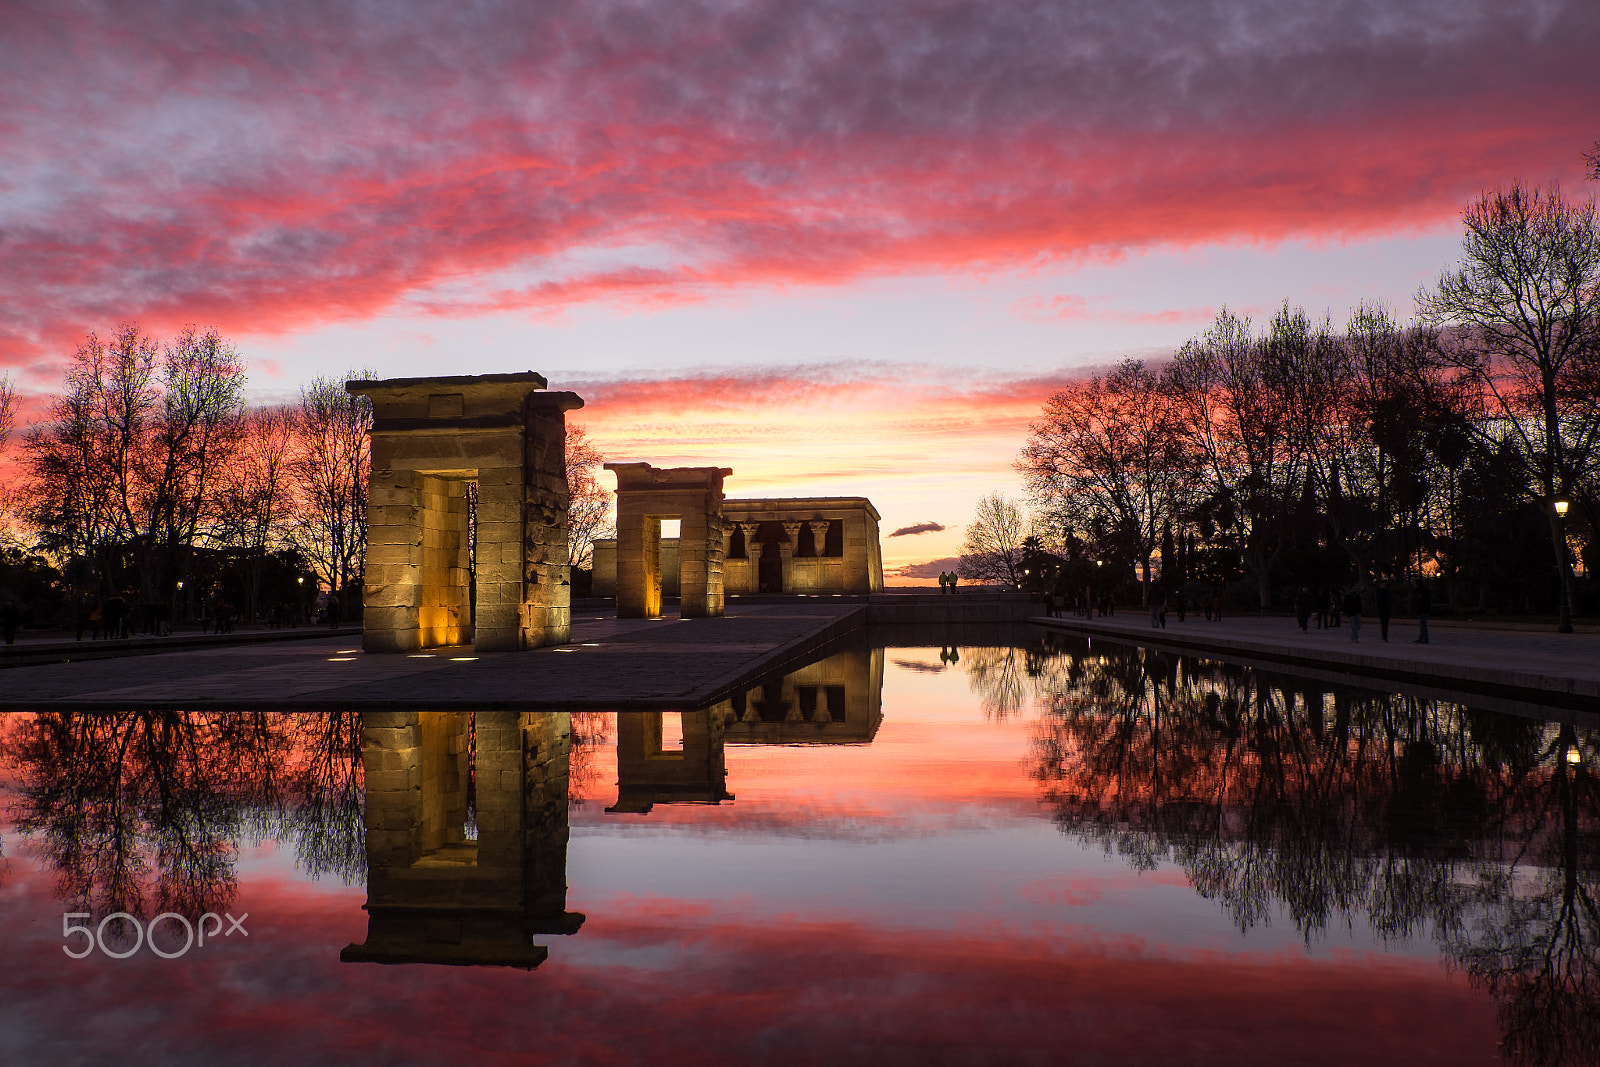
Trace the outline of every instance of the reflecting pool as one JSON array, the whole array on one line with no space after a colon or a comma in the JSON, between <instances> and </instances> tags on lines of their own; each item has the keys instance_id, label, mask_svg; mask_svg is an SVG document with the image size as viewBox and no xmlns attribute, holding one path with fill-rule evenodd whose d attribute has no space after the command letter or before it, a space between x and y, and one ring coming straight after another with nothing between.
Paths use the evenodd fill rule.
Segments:
<instances>
[{"instance_id":1,"label":"reflecting pool","mask_svg":"<svg viewBox=\"0 0 1600 1067\"><path fill-rule=\"evenodd\" d=\"M0 1063L1359 1063L1594 1063L1600 1051L1600 729L1580 715L1516 716L1114 644L999 630L943 645L883 637L754 684L711 707L658 713L428 712L18 714L0 717Z\"/></svg>"}]
</instances>

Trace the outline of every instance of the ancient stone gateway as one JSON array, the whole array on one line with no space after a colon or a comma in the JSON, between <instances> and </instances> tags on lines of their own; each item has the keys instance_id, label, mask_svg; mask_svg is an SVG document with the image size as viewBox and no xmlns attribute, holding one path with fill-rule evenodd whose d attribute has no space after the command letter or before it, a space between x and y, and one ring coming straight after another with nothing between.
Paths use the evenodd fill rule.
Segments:
<instances>
[{"instance_id":1,"label":"ancient stone gateway","mask_svg":"<svg viewBox=\"0 0 1600 1067\"><path fill-rule=\"evenodd\" d=\"M565 462L565 412L582 406L582 399L571 392L543 392L547 380L535 372L350 382L346 390L372 399L374 414L364 593L364 650L374 653L471 643L478 650L515 650L566 641L571 627ZM470 496L476 492L476 529L469 523Z\"/></svg>"},{"instance_id":2,"label":"ancient stone gateway","mask_svg":"<svg viewBox=\"0 0 1600 1067\"><path fill-rule=\"evenodd\" d=\"M604 464L617 478L616 520L617 534L616 593L618 618L653 618L661 614L662 580L661 555L661 520L680 519L678 553L681 614L684 618L722 616L724 603L722 569L724 532L722 526L723 481L733 470L718 467L656 468L644 462Z\"/></svg>"}]
</instances>

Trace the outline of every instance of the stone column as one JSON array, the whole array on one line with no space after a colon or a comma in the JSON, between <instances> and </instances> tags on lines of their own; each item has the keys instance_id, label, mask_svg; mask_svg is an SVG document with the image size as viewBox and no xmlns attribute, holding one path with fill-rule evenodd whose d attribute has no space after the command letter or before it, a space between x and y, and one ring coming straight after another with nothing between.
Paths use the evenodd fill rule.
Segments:
<instances>
[{"instance_id":1,"label":"stone column","mask_svg":"<svg viewBox=\"0 0 1600 1067\"><path fill-rule=\"evenodd\" d=\"M680 610L682 618L722 616L724 607L723 568L723 537L720 490L714 493L708 491L699 508L685 511L680 520Z\"/></svg>"},{"instance_id":2,"label":"stone column","mask_svg":"<svg viewBox=\"0 0 1600 1067\"><path fill-rule=\"evenodd\" d=\"M617 519L617 614L619 618L655 618L661 614L660 549L660 518L634 513L625 515L620 508Z\"/></svg>"},{"instance_id":3,"label":"stone column","mask_svg":"<svg viewBox=\"0 0 1600 1067\"><path fill-rule=\"evenodd\" d=\"M817 556L821 557L825 554L826 537L830 524L828 520L814 520L805 523L811 530L814 548Z\"/></svg>"}]
</instances>

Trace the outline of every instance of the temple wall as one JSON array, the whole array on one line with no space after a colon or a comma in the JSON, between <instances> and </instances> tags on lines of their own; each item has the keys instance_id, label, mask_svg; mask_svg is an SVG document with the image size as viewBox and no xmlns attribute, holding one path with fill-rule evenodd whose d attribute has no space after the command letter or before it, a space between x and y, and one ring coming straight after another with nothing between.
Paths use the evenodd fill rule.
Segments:
<instances>
[{"instance_id":1,"label":"temple wall","mask_svg":"<svg viewBox=\"0 0 1600 1067\"><path fill-rule=\"evenodd\" d=\"M822 595L836 593L863 594L882 591L883 583L877 512L867 498L806 498L740 499L724 501L725 544L731 543L732 528L740 524L746 529L745 558L727 557L724 562L724 584L727 594L751 594L760 592L760 549L749 537L749 530L762 524L781 524L787 539L779 545L783 556L783 593ZM827 525L837 521L842 525L842 555L826 556L823 541ZM800 526L810 524L817 556L800 556Z\"/></svg>"}]
</instances>

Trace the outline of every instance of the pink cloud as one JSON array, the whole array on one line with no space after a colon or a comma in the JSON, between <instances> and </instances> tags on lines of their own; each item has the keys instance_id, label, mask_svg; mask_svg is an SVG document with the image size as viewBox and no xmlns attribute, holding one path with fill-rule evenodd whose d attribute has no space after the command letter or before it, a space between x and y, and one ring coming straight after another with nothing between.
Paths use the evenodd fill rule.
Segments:
<instances>
[{"instance_id":1,"label":"pink cloud","mask_svg":"<svg viewBox=\"0 0 1600 1067\"><path fill-rule=\"evenodd\" d=\"M158 333L190 320L248 332L290 331L405 306L448 316L517 308L543 313L585 301L660 307L752 286L831 284L895 274L1021 267L1154 245L1388 233L1439 224L1486 183L1576 174L1592 114L1587 73L1600 30L1593 5L1566 4L1537 21L1503 5L1439 3L1376 18L1354 1L1293 10L1250 0L1213 6L921 3L905 0L818 12L808 5L761 0L641 9L604 2L438 8L281 8L267 16L196 1L139 9L15 3L0 13L0 135L7 147L0 169L0 366L59 357L84 330L134 316ZM1133 312L1134 321L1181 321L1190 311Z\"/></svg>"}]
</instances>

